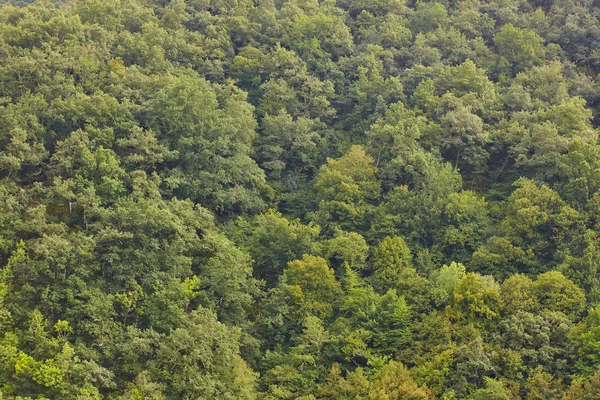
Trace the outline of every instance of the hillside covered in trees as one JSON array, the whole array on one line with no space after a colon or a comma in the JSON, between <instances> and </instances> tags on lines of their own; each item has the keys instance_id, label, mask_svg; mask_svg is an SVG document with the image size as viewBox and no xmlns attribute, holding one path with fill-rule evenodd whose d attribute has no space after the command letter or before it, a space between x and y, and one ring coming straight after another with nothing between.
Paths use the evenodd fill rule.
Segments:
<instances>
[{"instance_id":1,"label":"hillside covered in trees","mask_svg":"<svg viewBox=\"0 0 600 400\"><path fill-rule=\"evenodd\" d=\"M600 145L600 3L590 0L76 0L64 2L13 0L0 4L0 399L305 400L328 399L399 400L452 399L481 400L600 400Z\"/></svg>"}]
</instances>

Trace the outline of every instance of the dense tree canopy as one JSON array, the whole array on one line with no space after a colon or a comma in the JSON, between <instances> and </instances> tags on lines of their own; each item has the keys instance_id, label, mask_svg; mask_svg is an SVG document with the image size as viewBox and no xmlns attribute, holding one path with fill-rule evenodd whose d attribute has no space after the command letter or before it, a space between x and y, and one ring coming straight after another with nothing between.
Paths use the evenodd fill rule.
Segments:
<instances>
[{"instance_id":1,"label":"dense tree canopy","mask_svg":"<svg viewBox=\"0 0 600 400\"><path fill-rule=\"evenodd\" d=\"M481 0L161 0L0 0L0 399L246 399L250 400L399 399L599 399L600 386L600 151L600 14L597 1Z\"/></svg>"}]
</instances>

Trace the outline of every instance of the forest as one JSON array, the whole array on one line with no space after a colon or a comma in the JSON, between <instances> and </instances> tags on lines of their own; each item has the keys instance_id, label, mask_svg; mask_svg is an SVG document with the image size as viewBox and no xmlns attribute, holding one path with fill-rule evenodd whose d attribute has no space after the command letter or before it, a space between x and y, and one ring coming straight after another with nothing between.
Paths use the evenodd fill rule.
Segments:
<instances>
[{"instance_id":1,"label":"forest","mask_svg":"<svg viewBox=\"0 0 600 400\"><path fill-rule=\"evenodd\" d=\"M324 400L600 400L600 65L600 0L0 0L0 399L23 400Z\"/></svg>"}]
</instances>

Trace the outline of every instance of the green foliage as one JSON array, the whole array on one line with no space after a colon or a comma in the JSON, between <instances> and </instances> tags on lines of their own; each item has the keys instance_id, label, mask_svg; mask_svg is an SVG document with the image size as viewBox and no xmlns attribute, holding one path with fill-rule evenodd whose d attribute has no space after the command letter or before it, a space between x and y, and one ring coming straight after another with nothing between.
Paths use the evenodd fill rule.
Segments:
<instances>
[{"instance_id":1,"label":"green foliage","mask_svg":"<svg viewBox=\"0 0 600 400\"><path fill-rule=\"evenodd\" d=\"M544 311L538 315L523 311L519 311L502 321L499 327L499 340L503 347L511 350L518 354L523 365L529 368L534 368L541 365L545 370L561 376L565 375L565 366L570 355L568 350L561 346L566 341L569 330L572 325L566 316L559 312Z\"/></svg>"},{"instance_id":2,"label":"green foliage","mask_svg":"<svg viewBox=\"0 0 600 400\"><path fill-rule=\"evenodd\" d=\"M435 289L436 303L443 304L451 300L455 289L462 280L465 275L466 270L465 266L459 263L453 262L449 265L445 265L438 270L433 272L431 277L435 285Z\"/></svg>"},{"instance_id":3,"label":"green foliage","mask_svg":"<svg viewBox=\"0 0 600 400\"><path fill-rule=\"evenodd\" d=\"M344 264L350 266L355 269L362 269L366 268L366 259L369 251L369 247L365 240L360 234L353 232L336 231L332 239L325 240L320 243L321 251L330 261L337 265Z\"/></svg>"},{"instance_id":4,"label":"green foliage","mask_svg":"<svg viewBox=\"0 0 600 400\"><path fill-rule=\"evenodd\" d=\"M532 66L539 64L545 55L544 41L542 37L529 30L518 28L509 23L503 26L494 37L493 41L498 50L499 59L498 64L501 69L507 68L510 73L514 74L525 70Z\"/></svg>"},{"instance_id":5,"label":"green foliage","mask_svg":"<svg viewBox=\"0 0 600 400\"><path fill-rule=\"evenodd\" d=\"M255 399L254 386L255 374L250 371L239 355L238 332L220 324L212 313L206 310L199 309L191 313L181 326L164 336L151 339L142 352L135 352L135 345L126 356L134 359L130 361L142 365L149 363L150 376L157 382L164 384L168 383L167 396L183 397L228 398ZM145 332L131 332L131 340L140 341L145 336Z\"/></svg>"},{"instance_id":6,"label":"green foliage","mask_svg":"<svg viewBox=\"0 0 600 400\"><path fill-rule=\"evenodd\" d=\"M378 286L385 288L393 287L401 276L402 270L412 268L411 260L412 256L409 249L404 240L400 237L393 238L387 237L375 248L371 261L375 270L375 278Z\"/></svg>"},{"instance_id":7,"label":"green foliage","mask_svg":"<svg viewBox=\"0 0 600 400\"><path fill-rule=\"evenodd\" d=\"M503 235L490 238L487 244L473 255L473 264L478 267L494 265L496 270L504 268L509 271L522 272L540 272L557 263L557 258L561 257L561 250L567 248L574 248L575 244L580 241L583 234L584 225L583 216L578 212L565 204L558 194L545 185L540 187L530 180L521 179L515 184L519 187L513 192L508 201L504 219L499 226L499 230Z\"/></svg>"},{"instance_id":8,"label":"green foliage","mask_svg":"<svg viewBox=\"0 0 600 400\"><path fill-rule=\"evenodd\" d=\"M559 271L550 271L538 276L533 285L534 292L538 297L543 308L554 311L561 311L574 320L577 319L586 308L586 303L585 294L581 288L565 277Z\"/></svg>"},{"instance_id":9,"label":"green foliage","mask_svg":"<svg viewBox=\"0 0 600 400\"><path fill-rule=\"evenodd\" d=\"M346 378L341 377L341 372L339 366L334 365L326 384L320 388L321 398L329 398L333 399L338 398L369 399L404 399L425 400L434 398L432 391L425 386L419 386L410 376L406 367L402 364L397 362L391 361L380 369L370 380L364 376L364 372L360 368L353 372L350 372Z\"/></svg>"},{"instance_id":10,"label":"green foliage","mask_svg":"<svg viewBox=\"0 0 600 400\"><path fill-rule=\"evenodd\" d=\"M600 228L600 154L598 150L600 39L597 4L592 1L488 0L435 1L303 0L46 1L10 0L0 4L0 397L8 399L301 399L597 399L600 391L600 285L598 243Z\"/></svg>"},{"instance_id":11,"label":"green foliage","mask_svg":"<svg viewBox=\"0 0 600 400\"><path fill-rule=\"evenodd\" d=\"M505 387L503 383L492 378L486 377L485 380L485 388L482 388L475 391L470 398L474 400L481 400L485 399L496 400L508 400L512 398L509 390Z\"/></svg>"},{"instance_id":12,"label":"green foliage","mask_svg":"<svg viewBox=\"0 0 600 400\"><path fill-rule=\"evenodd\" d=\"M213 85L201 79L189 77L182 77L168 82L144 107L148 116L148 125L169 143L169 147L178 152L178 167L171 172L169 178L172 188L178 188L182 196L191 198L200 203L212 207L219 212L231 211L234 207L245 211L260 210L263 202L256 193L264 187L264 174L248 155L251 143L255 135L255 122L252 116L252 108L245 100L247 96L233 85Z\"/></svg>"},{"instance_id":13,"label":"green foliage","mask_svg":"<svg viewBox=\"0 0 600 400\"><path fill-rule=\"evenodd\" d=\"M380 166L382 176L389 181L388 185L400 181L405 173L410 171L412 158L419 156L418 152L420 149L417 140L422 136L426 126L426 119L407 109L403 103L399 102L392 105L386 112L384 116L376 121L366 133L369 145L368 149L375 159L376 165Z\"/></svg>"},{"instance_id":14,"label":"green foliage","mask_svg":"<svg viewBox=\"0 0 600 400\"><path fill-rule=\"evenodd\" d=\"M538 365L532 372L527 380L525 387L527 392L526 400L558 399L561 393L562 388L561 382L556 380L552 374L543 371L542 367Z\"/></svg>"},{"instance_id":15,"label":"green foliage","mask_svg":"<svg viewBox=\"0 0 600 400\"><path fill-rule=\"evenodd\" d=\"M456 351L456 360L454 364L450 382L452 394L459 398L465 396L470 392L474 392L476 387L482 387L490 377L494 367L484 347L484 343L479 335L470 342L459 347ZM492 381L490 389L497 389L498 384Z\"/></svg>"},{"instance_id":16,"label":"green foliage","mask_svg":"<svg viewBox=\"0 0 600 400\"><path fill-rule=\"evenodd\" d=\"M567 256L563 264L558 267L559 271L572 280L582 289L585 291L589 304L597 304L599 300L600 283L598 280L598 274L596 270L597 263L596 258L598 256L597 243L597 237L595 231L587 230L583 239L586 246L581 257Z\"/></svg>"},{"instance_id":17,"label":"green foliage","mask_svg":"<svg viewBox=\"0 0 600 400\"><path fill-rule=\"evenodd\" d=\"M452 310L458 320L468 323L478 323L486 325L499 318L501 306L500 298L499 287L490 276L483 276L473 273L467 273L454 288Z\"/></svg>"},{"instance_id":18,"label":"green foliage","mask_svg":"<svg viewBox=\"0 0 600 400\"><path fill-rule=\"evenodd\" d=\"M581 381L574 381L571 385L569 389L565 393L563 397L564 400L570 400L579 399L592 400L598 397L598 391L600 388L600 374L598 371L587 380Z\"/></svg>"},{"instance_id":19,"label":"green foliage","mask_svg":"<svg viewBox=\"0 0 600 400\"><path fill-rule=\"evenodd\" d=\"M484 199L473 192L469 191L464 191L456 193L449 193L443 216L447 226L442 232L438 240L446 259L464 262L469 260L474 251L480 247L489 233L490 225L490 220L488 214L487 205Z\"/></svg>"},{"instance_id":20,"label":"green foliage","mask_svg":"<svg viewBox=\"0 0 600 400\"><path fill-rule=\"evenodd\" d=\"M326 260L319 257L305 255L302 260L291 261L283 274L284 280L289 286L290 297L298 306L300 310L306 313L315 313L323 317L331 314L333 309L333 302L337 297L340 289L339 284L335 278L333 270L328 267Z\"/></svg>"},{"instance_id":21,"label":"green foliage","mask_svg":"<svg viewBox=\"0 0 600 400\"><path fill-rule=\"evenodd\" d=\"M588 377L594 374L600 364L597 351L600 341L600 316L598 308L596 307L589 310L588 316L577 326L573 328L571 335L577 344L579 356L575 366L578 376Z\"/></svg>"},{"instance_id":22,"label":"green foliage","mask_svg":"<svg viewBox=\"0 0 600 400\"><path fill-rule=\"evenodd\" d=\"M317 200L320 208L314 213L313 220L323 225L327 229L337 226L346 230L361 230L361 226L364 226L371 211L371 202L377 200L380 194L380 183L376 177L377 168L373 164L373 159L365 153L361 146L353 146L347 154L339 159L328 159L326 164L322 166L315 181L315 187L317 191Z\"/></svg>"},{"instance_id":23,"label":"green foliage","mask_svg":"<svg viewBox=\"0 0 600 400\"><path fill-rule=\"evenodd\" d=\"M258 215L249 220L239 220L228 227L228 232L234 241L251 256L254 262L253 270L255 275L273 285L289 261L300 258L305 254L309 254L314 251L320 230L316 224L303 225L299 220L288 220L275 210L270 210L266 213Z\"/></svg>"},{"instance_id":24,"label":"green foliage","mask_svg":"<svg viewBox=\"0 0 600 400\"><path fill-rule=\"evenodd\" d=\"M409 345L412 340L412 332L411 309L406 303L403 297L398 297L393 289L392 289L379 299L378 311L375 317L373 344L378 350L384 353L390 353L401 349Z\"/></svg>"},{"instance_id":25,"label":"green foliage","mask_svg":"<svg viewBox=\"0 0 600 400\"><path fill-rule=\"evenodd\" d=\"M520 310L524 311L533 312L538 310L540 306L539 299L534 289L534 283L528 276L521 274L513 274L503 282L501 288L501 299L507 313L515 312Z\"/></svg>"}]
</instances>

